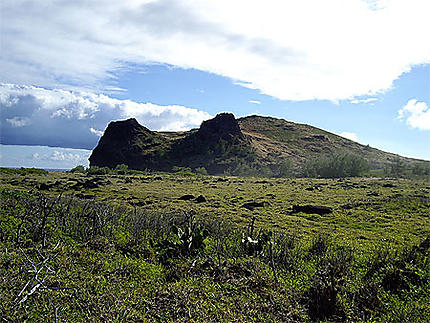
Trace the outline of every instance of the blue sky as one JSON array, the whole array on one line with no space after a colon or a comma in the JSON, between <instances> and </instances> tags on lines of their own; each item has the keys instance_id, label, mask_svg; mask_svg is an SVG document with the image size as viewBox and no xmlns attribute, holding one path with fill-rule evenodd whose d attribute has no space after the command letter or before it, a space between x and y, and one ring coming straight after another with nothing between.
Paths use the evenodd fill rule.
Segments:
<instances>
[{"instance_id":1,"label":"blue sky","mask_svg":"<svg viewBox=\"0 0 430 323\"><path fill-rule=\"evenodd\" d=\"M152 130L184 130L199 126L201 122L223 111L233 112L237 117L253 114L272 116L315 126L386 151L430 160L430 46L425 33L430 27L426 14L430 9L428 1L383 0L379 1L345 0L310 0L283 2L216 1L130 0L117 3L101 0L96 3L79 0L70 3L18 0L3 5L2 15L0 67L1 145L0 166L68 168L78 164L87 165L87 158L109 121L133 117Z\"/></svg>"}]
</instances>

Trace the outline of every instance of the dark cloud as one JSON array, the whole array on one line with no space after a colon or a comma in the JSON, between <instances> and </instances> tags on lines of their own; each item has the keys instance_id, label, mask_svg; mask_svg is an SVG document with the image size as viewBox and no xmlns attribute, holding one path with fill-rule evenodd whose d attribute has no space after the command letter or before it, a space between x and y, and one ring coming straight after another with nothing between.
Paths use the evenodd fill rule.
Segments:
<instances>
[{"instance_id":1,"label":"dark cloud","mask_svg":"<svg viewBox=\"0 0 430 323\"><path fill-rule=\"evenodd\" d=\"M144 125L153 130L183 130L198 126L204 120L211 117L205 112L181 106L160 106L149 103L138 103L127 100L117 100L104 95L99 95L92 93L74 92L59 90L48 90L36 87L7 85L3 83L0 87L1 121L2 129L1 144L12 145L41 145L45 146L90 149L94 148L99 139L98 132L103 131L110 121L132 117L136 118Z\"/></svg>"}]
</instances>

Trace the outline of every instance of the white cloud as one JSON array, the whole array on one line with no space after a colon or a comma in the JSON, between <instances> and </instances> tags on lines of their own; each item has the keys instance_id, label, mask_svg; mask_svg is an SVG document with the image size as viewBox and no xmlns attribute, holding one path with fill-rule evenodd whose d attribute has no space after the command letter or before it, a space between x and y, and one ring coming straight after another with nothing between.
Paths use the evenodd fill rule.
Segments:
<instances>
[{"instance_id":1,"label":"white cloud","mask_svg":"<svg viewBox=\"0 0 430 323\"><path fill-rule=\"evenodd\" d=\"M91 127L90 130L90 132L94 134L99 137L100 137L102 136L104 132L100 130L97 130Z\"/></svg>"},{"instance_id":2,"label":"white cloud","mask_svg":"<svg viewBox=\"0 0 430 323\"><path fill-rule=\"evenodd\" d=\"M254 104L259 104L257 105L261 104L261 102L257 100L250 100L247 102Z\"/></svg>"},{"instance_id":3,"label":"white cloud","mask_svg":"<svg viewBox=\"0 0 430 323\"><path fill-rule=\"evenodd\" d=\"M413 128L416 128L422 130L430 130L430 109L426 102L421 102L415 99L411 99L405 106L398 110L398 119L405 120L407 124Z\"/></svg>"},{"instance_id":4,"label":"white cloud","mask_svg":"<svg viewBox=\"0 0 430 323\"><path fill-rule=\"evenodd\" d=\"M152 130L171 131L183 131L200 126L201 122L212 117L207 112L178 105L162 106L150 103L140 103L129 100L121 100L112 98L107 95L81 91L51 90L33 86L22 86L0 83L0 97L2 132L1 143L6 144L27 144L90 149L96 145L98 136L102 135L103 131L97 129L105 129L109 121L134 117L143 125ZM10 126L3 126L3 120L5 125L9 122Z\"/></svg>"},{"instance_id":5,"label":"white cloud","mask_svg":"<svg viewBox=\"0 0 430 323\"><path fill-rule=\"evenodd\" d=\"M426 41L430 23L428 16L430 5L429 0L365 0L306 0L284 1L274 0L260 1L238 0L197 1L193 0L130 0L116 1L102 0L91 2L85 0L65 1L38 1L13 0L2 4L2 48L0 81L12 83L31 84L54 87L62 86L88 86L98 89L116 85L109 81L120 69L126 69L128 64L165 63L184 68L193 68L229 77L239 84L282 99L294 100L325 99L335 101L363 95L371 95L389 89L395 79L415 65L430 63L430 42Z\"/></svg>"},{"instance_id":6,"label":"white cloud","mask_svg":"<svg viewBox=\"0 0 430 323\"><path fill-rule=\"evenodd\" d=\"M6 118L6 122L7 122L13 126L11 127L15 127L17 128L26 126L30 124L30 119L28 118L15 117L11 118Z\"/></svg>"},{"instance_id":7,"label":"white cloud","mask_svg":"<svg viewBox=\"0 0 430 323\"><path fill-rule=\"evenodd\" d=\"M339 135L345 138L349 139L353 141L358 142L359 139L358 138L357 134L352 132L341 132Z\"/></svg>"},{"instance_id":8,"label":"white cloud","mask_svg":"<svg viewBox=\"0 0 430 323\"><path fill-rule=\"evenodd\" d=\"M80 164L88 167L88 159L91 153L91 150L73 149L57 147L32 146L18 145L0 145L0 150L2 153L0 160L0 167L32 167L58 169L69 169Z\"/></svg>"},{"instance_id":9,"label":"white cloud","mask_svg":"<svg viewBox=\"0 0 430 323\"><path fill-rule=\"evenodd\" d=\"M378 100L377 98L368 98L364 99L354 99L350 101L353 104L364 104L374 102Z\"/></svg>"},{"instance_id":10,"label":"white cloud","mask_svg":"<svg viewBox=\"0 0 430 323\"><path fill-rule=\"evenodd\" d=\"M51 155L46 158L48 158L54 161L66 161L74 163L77 163L82 162L86 160L86 158L80 154L68 153L61 151L55 150Z\"/></svg>"}]
</instances>

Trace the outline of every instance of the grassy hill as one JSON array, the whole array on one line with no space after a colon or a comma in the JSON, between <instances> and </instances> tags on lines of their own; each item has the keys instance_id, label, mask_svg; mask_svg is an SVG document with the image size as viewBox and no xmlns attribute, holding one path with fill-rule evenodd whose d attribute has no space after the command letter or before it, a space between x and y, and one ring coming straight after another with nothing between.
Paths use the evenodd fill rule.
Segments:
<instances>
[{"instance_id":1,"label":"grassy hill","mask_svg":"<svg viewBox=\"0 0 430 323\"><path fill-rule=\"evenodd\" d=\"M113 168L120 164L126 164L129 168L141 170L170 171L176 167L183 167L193 169L204 168L209 174L246 175L272 177L299 175L313 176L308 172L309 168L337 168L329 172L316 170L314 176L331 177L341 177L367 174L379 176L386 172L398 175L406 170L410 173L415 166L424 175L430 176L430 163L385 152L350 140L323 130L307 125L269 117L253 116L236 119L230 113L223 113L210 120L203 122L200 128L184 132L155 132L143 127L134 119L110 123L90 157L90 166L107 166ZM361 167L353 171L345 171L346 168L356 168Z\"/></svg>"},{"instance_id":2,"label":"grassy hill","mask_svg":"<svg viewBox=\"0 0 430 323\"><path fill-rule=\"evenodd\" d=\"M243 133L250 138L259 159L263 163L269 164L274 163L278 163L280 159L286 158L292 160L295 166L300 167L310 159L326 157L338 152L344 152L360 156L369 161L371 169L383 169L392 165L392 163L399 160L407 165L410 165L420 160L403 157L395 154L382 151L353 141L337 135L309 125L295 123L281 119L271 117L253 116L243 117L238 119L240 127Z\"/></svg>"}]
</instances>

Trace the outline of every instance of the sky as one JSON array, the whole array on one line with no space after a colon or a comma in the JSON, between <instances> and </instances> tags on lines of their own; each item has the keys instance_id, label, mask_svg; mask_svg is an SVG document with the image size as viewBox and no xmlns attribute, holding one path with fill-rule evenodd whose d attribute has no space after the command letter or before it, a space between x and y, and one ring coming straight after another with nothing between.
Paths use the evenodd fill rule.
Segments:
<instances>
[{"instance_id":1,"label":"sky","mask_svg":"<svg viewBox=\"0 0 430 323\"><path fill-rule=\"evenodd\" d=\"M266 1L128 0L119 1L97 0L45 0L41 1L16 0L0 2L0 166L14 167L70 168L80 164L88 166L88 157L110 121L133 117L151 130L175 131L196 128L204 121L221 112L232 112L238 117L254 114L283 118L290 121L309 124L376 148L406 156L430 160L430 43L428 39L430 2L426 0L315 0Z\"/></svg>"}]
</instances>

